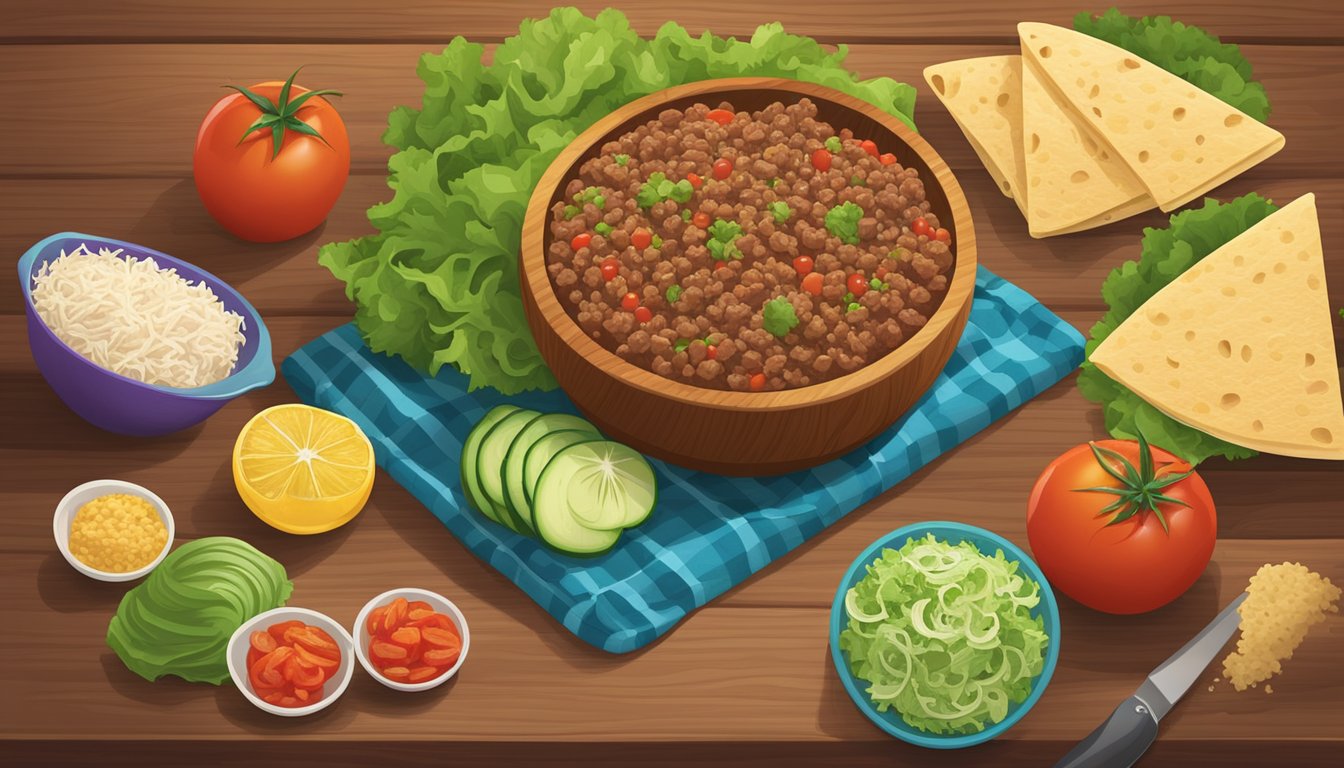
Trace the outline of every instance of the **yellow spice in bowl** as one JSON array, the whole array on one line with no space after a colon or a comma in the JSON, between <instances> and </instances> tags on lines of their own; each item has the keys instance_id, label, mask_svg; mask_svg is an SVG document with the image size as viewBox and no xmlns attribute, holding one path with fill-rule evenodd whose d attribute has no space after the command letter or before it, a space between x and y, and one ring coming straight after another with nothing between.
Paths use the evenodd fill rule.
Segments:
<instances>
[{"instance_id":1,"label":"yellow spice in bowl","mask_svg":"<svg viewBox=\"0 0 1344 768\"><path fill-rule=\"evenodd\" d=\"M94 499L82 505L72 520L69 543L71 553L80 561L91 568L110 573L125 573L145 567L157 557L167 543L167 530L155 507L148 501L138 496L127 494L109 494Z\"/></svg>"}]
</instances>

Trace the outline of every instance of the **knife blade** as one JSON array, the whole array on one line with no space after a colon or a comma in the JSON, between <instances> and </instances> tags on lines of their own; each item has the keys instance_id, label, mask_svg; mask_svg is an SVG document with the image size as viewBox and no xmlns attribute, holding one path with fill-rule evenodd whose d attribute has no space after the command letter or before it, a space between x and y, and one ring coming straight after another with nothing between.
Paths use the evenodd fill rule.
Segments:
<instances>
[{"instance_id":1,"label":"knife blade","mask_svg":"<svg viewBox=\"0 0 1344 768\"><path fill-rule=\"evenodd\" d=\"M1099 726L1056 764L1056 768L1130 768L1156 740L1159 722L1194 684L1203 671L1219 652L1239 626L1240 616L1238 609L1247 596L1244 592L1223 609L1209 624L1179 650L1153 670L1136 692L1117 707L1106 721Z\"/></svg>"}]
</instances>

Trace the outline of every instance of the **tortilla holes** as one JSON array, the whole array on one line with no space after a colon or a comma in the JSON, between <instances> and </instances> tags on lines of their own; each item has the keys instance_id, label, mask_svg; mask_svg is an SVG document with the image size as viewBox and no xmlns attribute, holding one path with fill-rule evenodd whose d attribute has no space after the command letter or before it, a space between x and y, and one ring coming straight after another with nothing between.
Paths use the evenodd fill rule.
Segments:
<instances>
[{"instance_id":1,"label":"tortilla holes","mask_svg":"<svg viewBox=\"0 0 1344 768\"><path fill-rule=\"evenodd\" d=\"M1224 286L1221 290L1221 292L1224 296L1231 297L1236 297L1236 289L1232 286Z\"/></svg>"},{"instance_id":2,"label":"tortilla holes","mask_svg":"<svg viewBox=\"0 0 1344 768\"><path fill-rule=\"evenodd\" d=\"M1042 46L1039 50L1040 57L1044 59L1049 58L1052 54L1052 49L1048 46Z\"/></svg>"},{"instance_id":3,"label":"tortilla holes","mask_svg":"<svg viewBox=\"0 0 1344 768\"><path fill-rule=\"evenodd\" d=\"M1163 312L1159 312L1150 317L1151 321L1154 325L1163 326L1167 325L1170 320L1169 316Z\"/></svg>"},{"instance_id":4,"label":"tortilla holes","mask_svg":"<svg viewBox=\"0 0 1344 768\"><path fill-rule=\"evenodd\" d=\"M1228 340L1219 340L1217 347L1219 354L1226 358L1230 358L1232 353L1231 345Z\"/></svg>"},{"instance_id":5,"label":"tortilla holes","mask_svg":"<svg viewBox=\"0 0 1344 768\"><path fill-rule=\"evenodd\" d=\"M1225 127L1234 127L1242 122L1242 116L1238 114L1231 114L1226 117L1224 121Z\"/></svg>"},{"instance_id":6,"label":"tortilla holes","mask_svg":"<svg viewBox=\"0 0 1344 768\"><path fill-rule=\"evenodd\" d=\"M941 74L936 74L931 77L930 81L935 91L941 95L945 93L945 80Z\"/></svg>"},{"instance_id":7,"label":"tortilla holes","mask_svg":"<svg viewBox=\"0 0 1344 768\"><path fill-rule=\"evenodd\" d=\"M1280 238L1281 242L1286 243L1291 243L1294 238L1293 231L1285 230L1281 232Z\"/></svg>"},{"instance_id":8,"label":"tortilla holes","mask_svg":"<svg viewBox=\"0 0 1344 768\"><path fill-rule=\"evenodd\" d=\"M1172 115L1173 120L1178 121L1182 121L1188 111L1183 107L1178 107L1173 110Z\"/></svg>"},{"instance_id":9,"label":"tortilla holes","mask_svg":"<svg viewBox=\"0 0 1344 768\"><path fill-rule=\"evenodd\" d=\"M1197 413L1202 414L1206 414L1210 412L1210 408L1208 404L1203 402L1199 402L1193 406L1193 410Z\"/></svg>"},{"instance_id":10,"label":"tortilla holes","mask_svg":"<svg viewBox=\"0 0 1344 768\"><path fill-rule=\"evenodd\" d=\"M1084 170L1078 170L1073 173L1070 178L1073 183L1081 183L1087 181L1090 175Z\"/></svg>"},{"instance_id":11,"label":"tortilla holes","mask_svg":"<svg viewBox=\"0 0 1344 768\"><path fill-rule=\"evenodd\" d=\"M1241 400L1240 396L1234 393L1224 393L1220 399L1220 406L1225 409L1230 409L1235 407L1239 404Z\"/></svg>"},{"instance_id":12,"label":"tortilla holes","mask_svg":"<svg viewBox=\"0 0 1344 768\"><path fill-rule=\"evenodd\" d=\"M1257 432L1261 432L1264 430L1264 426L1261 420L1257 419L1253 420L1251 424L1253 431Z\"/></svg>"},{"instance_id":13,"label":"tortilla holes","mask_svg":"<svg viewBox=\"0 0 1344 768\"><path fill-rule=\"evenodd\" d=\"M1135 362L1132 364L1132 368L1135 373L1142 373L1144 369L1144 365L1140 362Z\"/></svg>"},{"instance_id":14,"label":"tortilla holes","mask_svg":"<svg viewBox=\"0 0 1344 768\"><path fill-rule=\"evenodd\" d=\"M1311 434L1312 438L1323 444L1330 444L1333 440L1332 434L1327 428L1318 427L1311 430Z\"/></svg>"},{"instance_id":15,"label":"tortilla holes","mask_svg":"<svg viewBox=\"0 0 1344 768\"><path fill-rule=\"evenodd\" d=\"M1273 270L1275 274L1281 274L1286 271L1286 263L1281 261L1274 264Z\"/></svg>"},{"instance_id":16,"label":"tortilla holes","mask_svg":"<svg viewBox=\"0 0 1344 768\"><path fill-rule=\"evenodd\" d=\"M1305 391L1308 395L1320 394L1326 392L1328 388L1326 381L1318 379L1308 384Z\"/></svg>"},{"instance_id":17,"label":"tortilla holes","mask_svg":"<svg viewBox=\"0 0 1344 768\"><path fill-rule=\"evenodd\" d=\"M1180 362L1169 356L1168 355L1165 359L1168 366L1174 369L1178 369L1180 366Z\"/></svg>"},{"instance_id":18,"label":"tortilla holes","mask_svg":"<svg viewBox=\"0 0 1344 768\"><path fill-rule=\"evenodd\" d=\"M1099 95L1100 91L1100 85L1094 84L1089 92L1089 98L1095 98Z\"/></svg>"},{"instance_id":19,"label":"tortilla holes","mask_svg":"<svg viewBox=\"0 0 1344 768\"><path fill-rule=\"evenodd\" d=\"M1039 134L1033 133L1031 137L1031 143L1030 152L1035 153L1038 149L1040 145L1040 139Z\"/></svg>"},{"instance_id":20,"label":"tortilla holes","mask_svg":"<svg viewBox=\"0 0 1344 768\"><path fill-rule=\"evenodd\" d=\"M1240 352L1240 355L1243 362L1250 362L1253 352L1250 346L1246 345L1242 345Z\"/></svg>"},{"instance_id":21,"label":"tortilla holes","mask_svg":"<svg viewBox=\"0 0 1344 768\"><path fill-rule=\"evenodd\" d=\"M1140 63L1136 60L1131 58L1125 57L1122 62L1123 66L1128 69L1137 69L1141 67Z\"/></svg>"},{"instance_id":22,"label":"tortilla holes","mask_svg":"<svg viewBox=\"0 0 1344 768\"><path fill-rule=\"evenodd\" d=\"M1098 118L1102 117L1102 112L1100 108L1096 106L1092 107L1092 111Z\"/></svg>"},{"instance_id":23,"label":"tortilla holes","mask_svg":"<svg viewBox=\"0 0 1344 768\"><path fill-rule=\"evenodd\" d=\"M1139 151L1138 158L1141 163L1145 163L1149 160L1150 154L1147 150Z\"/></svg>"},{"instance_id":24,"label":"tortilla holes","mask_svg":"<svg viewBox=\"0 0 1344 768\"><path fill-rule=\"evenodd\" d=\"M1185 334L1186 341L1193 341L1196 337L1196 332L1192 330L1188 330Z\"/></svg>"},{"instance_id":25,"label":"tortilla holes","mask_svg":"<svg viewBox=\"0 0 1344 768\"><path fill-rule=\"evenodd\" d=\"M1311 353L1306 353L1305 356L1304 363L1305 367L1310 367L1314 365L1316 361L1315 356Z\"/></svg>"},{"instance_id":26,"label":"tortilla holes","mask_svg":"<svg viewBox=\"0 0 1344 768\"><path fill-rule=\"evenodd\" d=\"M1252 277L1252 282L1256 284L1260 284L1264 282L1266 278L1266 273L1262 272L1258 272Z\"/></svg>"},{"instance_id":27,"label":"tortilla holes","mask_svg":"<svg viewBox=\"0 0 1344 768\"><path fill-rule=\"evenodd\" d=\"M1195 137L1194 141L1196 145L1203 145L1205 142L1205 138L1203 134L1199 134Z\"/></svg>"},{"instance_id":28,"label":"tortilla holes","mask_svg":"<svg viewBox=\"0 0 1344 768\"><path fill-rule=\"evenodd\" d=\"M1002 93L996 98L996 103L998 107L1003 108L1007 107L1010 101L1010 97L1008 93Z\"/></svg>"},{"instance_id":29,"label":"tortilla holes","mask_svg":"<svg viewBox=\"0 0 1344 768\"><path fill-rule=\"evenodd\" d=\"M1316 290L1320 288L1320 281L1318 276L1314 275L1309 275L1306 282L1308 288L1312 290Z\"/></svg>"}]
</instances>

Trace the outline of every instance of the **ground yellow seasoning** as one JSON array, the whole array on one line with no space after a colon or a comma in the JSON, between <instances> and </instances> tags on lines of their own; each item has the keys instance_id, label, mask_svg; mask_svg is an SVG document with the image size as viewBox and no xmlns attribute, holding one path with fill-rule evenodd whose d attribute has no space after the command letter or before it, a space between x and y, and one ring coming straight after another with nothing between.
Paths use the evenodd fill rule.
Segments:
<instances>
[{"instance_id":1,"label":"ground yellow seasoning","mask_svg":"<svg viewBox=\"0 0 1344 768\"><path fill-rule=\"evenodd\" d=\"M1324 620L1328 612L1337 612L1341 589L1299 563L1284 563L1279 565L1265 564L1250 580L1247 598L1239 608L1242 631L1235 650L1223 662L1223 674L1239 692L1265 681L1282 671L1281 662L1292 657L1294 651L1303 640L1311 626ZM1273 693L1268 684L1265 692Z\"/></svg>"},{"instance_id":2,"label":"ground yellow seasoning","mask_svg":"<svg viewBox=\"0 0 1344 768\"><path fill-rule=\"evenodd\" d=\"M143 498L128 494L110 494L93 499L80 507L71 524L69 545L71 553L85 565L98 570L111 573L124 573L142 568L154 560L163 549L167 541L167 530L153 505Z\"/></svg>"}]
</instances>

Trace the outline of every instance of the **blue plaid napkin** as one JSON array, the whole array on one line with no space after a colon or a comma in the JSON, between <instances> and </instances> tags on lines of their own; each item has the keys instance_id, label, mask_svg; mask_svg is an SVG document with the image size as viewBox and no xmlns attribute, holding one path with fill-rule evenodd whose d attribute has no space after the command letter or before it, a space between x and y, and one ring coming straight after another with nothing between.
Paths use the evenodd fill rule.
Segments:
<instances>
[{"instance_id":1,"label":"blue plaid napkin","mask_svg":"<svg viewBox=\"0 0 1344 768\"><path fill-rule=\"evenodd\" d=\"M577 412L561 391L504 397L490 389L468 393L466 377L446 367L436 378L427 378L396 359L369 352L352 324L337 328L302 347L282 363L282 373L304 402L346 415L359 424L374 444L377 462L476 554L501 572L579 638L608 652L623 653L638 649L669 630L686 615L742 581L1067 375L1082 362L1084 338L1025 292L981 267L968 326L951 360L930 390L906 416L865 446L815 469L759 479L722 477L652 461L659 485L659 504L647 523L624 532L615 549L594 559L566 556L487 520L469 507L458 484L461 442L485 412L502 401L544 412Z\"/></svg>"}]
</instances>

